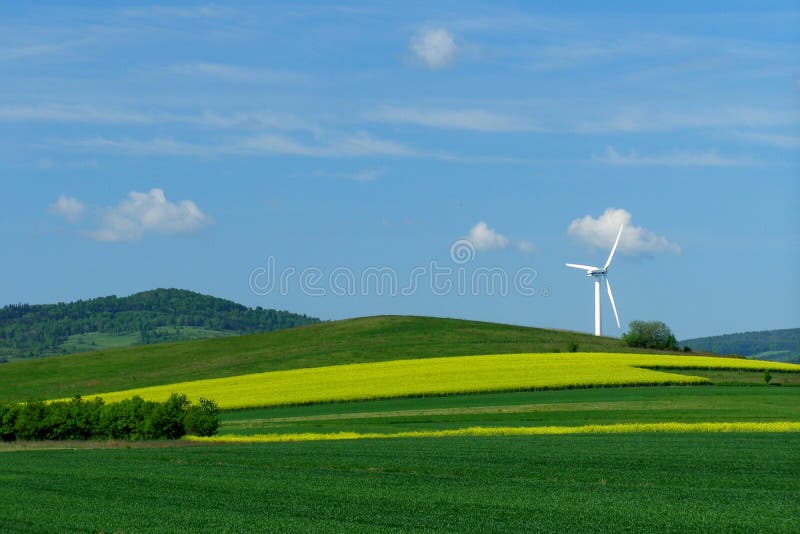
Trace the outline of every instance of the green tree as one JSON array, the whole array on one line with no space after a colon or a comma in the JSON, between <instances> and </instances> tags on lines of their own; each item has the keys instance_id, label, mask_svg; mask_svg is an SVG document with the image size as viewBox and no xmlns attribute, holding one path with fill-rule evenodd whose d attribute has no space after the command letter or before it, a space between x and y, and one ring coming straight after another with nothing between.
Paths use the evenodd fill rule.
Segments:
<instances>
[{"instance_id":1,"label":"green tree","mask_svg":"<svg viewBox=\"0 0 800 534\"><path fill-rule=\"evenodd\" d=\"M622 339L625 344L632 347L666 350L678 350L677 340L669 327L664 323L660 321L637 321L630 322L629 331L622 335Z\"/></svg>"}]
</instances>

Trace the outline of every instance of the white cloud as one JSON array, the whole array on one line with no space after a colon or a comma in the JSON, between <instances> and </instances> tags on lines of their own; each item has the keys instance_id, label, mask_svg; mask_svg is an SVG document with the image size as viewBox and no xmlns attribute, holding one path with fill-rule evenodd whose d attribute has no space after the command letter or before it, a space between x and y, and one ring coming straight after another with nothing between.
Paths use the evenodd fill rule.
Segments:
<instances>
[{"instance_id":1,"label":"white cloud","mask_svg":"<svg viewBox=\"0 0 800 534\"><path fill-rule=\"evenodd\" d=\"M680 167L741 167L757 165L756 161L750 159L734 158L723 156L714 151L698 152L677 152L655 155L641 155L632 150L626 155L618 153L613 147L608 146L604 157L599 159L604 163L617 166L657 166Z\"/></svg>"},{"instance_id":2,"label":"white cloud","mask_svg":"<svg viewBox=\"0 0 800 534\"><path fill-rule=\"evenodd\" d=\"M427 66L432 69L439 69L450 65L454 60L457 54L458 48L451 33L444 29L440 28L428 28L422 30L412 38L410 45L411 51Z\"/></svg>"},{"instance_id":3,"label":"white cloud","mask_svg":"<svg viewBox=\"0 0 800 534\"><path fill-rule=\"evenodd\" d=\"M55 214L63 217L70 221L75 221L80 218L84 211L84 205L76 198L61 194L55 202L50 205L50 211Z\"/></svg>"},{"instance_id":4,"label":"white cloud","mask_svg":"<svg viewBox=\"0 0 800 534\"><path fill-rule=\"evenodd\" d=\"M680 253L680 246L649 230L631 224L632 214L626 210L608 207L600 217L594 218L589 215L573 220L567 230L568 235L594 248L611 249L621 225L625 226L618 248L618 252L631 255L645 255L660 252L667 252Z\"/></svg>"},{"instance_id":5,"label":"white cloud","mask_svg":"<svg viewBox=\"0 0 800 534\"><path fill-rule=\"evenodd\" d=\"M469 232L467 239L472 243L476 250L483 250L502 249L508 247L509 241L505 236L498 233L493 229L489 228L485 222L480 221Z\"/></svg>"},{"instance_id":6,"label":"white cloud","mask_svg":"<svg viewBox=\"0 0 800 534\"><path fill-rule=\"evenodd\" d=\"M500 114L478 109L444 110L390 107L383 107L368 115L371 119L384 122L411 124L436 128L469 130L489 132L508 132L537 130L536 126L529 122L513 116Z\"/></svg>"},{"instance_id":7,"label":"white cloud","mask_svg":"<svg viewBox=\"0 0 800 534\"><path fill-rule=\"evenodd\" d=\"M517 247L519 251L525 254L530 254L535 253L536 249L533 243L527 240L521 240L517 243Z\"/></svg>"},{"instance_id":8,"label":"white cloud","mask_svg":"<svg viewBox=\"0 0 800 534\"><path fill-rule=\"evenodd\" d=\"M129 193L128 197L115 206L106 209L99 228L89 233L89 237L99 241L133 241L141 239L145 234L151 232L165 234L186 234L194 232L211 223L211 218L204 214L192 200L185 200L175 203L168 201L163 190L155 188L146 193L133 191Z\"/></svg>"}]
</instances>

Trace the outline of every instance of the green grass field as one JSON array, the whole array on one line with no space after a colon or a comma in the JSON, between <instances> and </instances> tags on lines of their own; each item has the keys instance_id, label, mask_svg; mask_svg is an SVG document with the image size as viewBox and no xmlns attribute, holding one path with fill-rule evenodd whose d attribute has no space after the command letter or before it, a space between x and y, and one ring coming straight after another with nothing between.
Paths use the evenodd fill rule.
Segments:
<instances>
[{"instance_id":1,"label":"green grass field","mask_svg":"<svg viewBox=\"0 0 800 534\"><path fill-rule=\"evenodd\" d=\"M597 337L579 333L449 319L395 316L383 316L324 323L267 333L196 341L131 347L0 364L0 401L56 398L149 386L191 380L232 376L251 373L341 364L443 356L506 353L567 351L570 343L575 343L581 351L632 352L617 339Z\"/></svg>"},{"instance_id":2,"label":"green grass field","mask_svg":"<svg viewBox=\"0 0 800 534\"><path fill-rule=\"evenodd\" d=\"M800 437L796 434L634 434L614 435L428 439L161 448L11 452L3 454L0 466L0 501L15 505L0 507L0 523L4 532L59 531L82 532L243 532L456 532L610 531L649 532L797 532L800 527Z\"/></svg>"}]
</instances>

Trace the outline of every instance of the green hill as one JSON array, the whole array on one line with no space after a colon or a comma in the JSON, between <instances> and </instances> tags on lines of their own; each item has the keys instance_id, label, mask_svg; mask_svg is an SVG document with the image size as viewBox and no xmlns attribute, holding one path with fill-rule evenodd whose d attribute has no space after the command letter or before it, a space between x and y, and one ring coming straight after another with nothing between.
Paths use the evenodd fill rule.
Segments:
<instances>
[{"instance_id":1,"label":"green hill","mask_svg":"<svg viewBox=\"0 0 800 534\"><path fill-rule=\"evenodd\" d=\"M738 333L718 336L698 338L681 341L680 345L686 345L696 350L711 352L718 354L738 354L750 358L791 363L800 363L800 328L772 330Z\"/></svg>"},{"instance_id":2,"label":"green hill","mask_svg":"<svg viewBox=\"0 0 800 534\"><path fill-rule=\"evenodd\" d=\"M576 348L583 351L632 352L617 339L571 332L451 319L401 316L379 316L316 324L268 333L103 350L59 357L18 361L0 365L0 400L21 400L33 398L51 398L116 390L205 378L211 378L266 371L407 358L503 353L568 351Z\"/></svg>"},{"instance_id":3,"label":"green hill","mask_svg":"<svg viewBox=\"0 0 800 534\"><path fill-rule=\"evenodd\" d=\"M0 361L136 345L217 337L256 332L265 332L319 322L318 319L273 309L249 308L234 302L185 290L173 289L157 289L122 297L111 296L66 303L38 305L21 304L4 306L0 310Z\"/></svg>"}]
</instances>

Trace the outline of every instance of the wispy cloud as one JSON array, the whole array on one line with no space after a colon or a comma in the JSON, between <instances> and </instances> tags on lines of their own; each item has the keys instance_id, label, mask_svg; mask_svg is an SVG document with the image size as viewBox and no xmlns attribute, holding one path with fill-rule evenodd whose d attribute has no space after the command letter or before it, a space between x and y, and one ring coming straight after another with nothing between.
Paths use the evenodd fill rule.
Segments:
<instances>
[{"instance_id":1,"label":"wispy cloud","mask_svg":"<svg viewBox=\"0 0 800 534\"><path fill-rule=\"evenodd\" d=\"M382 176L387 172L387 168L383 167L378 168L369 168L353 171L335 172L317 171L312 174L316 177L333 178L355 181L358 182L371 182L376 180Z\"/></svg>"},{"instance_id":2,"label":"wispy cloud","mask_svg":"<svg viewBox=\"0 0 800 534\"><path fill-rule=\"evenodd\" d=\"M269 69L216 63L205 63L201 62L172 66L171 70L176 73L184 75L199 76L232 82L304 82L308 81L308 76L295 72Z\"/></svg>"},{"instance_id":3,"label":"wispy cloud","mask_svg":"<svg viewBox=\"0 0 800 534\"><path fill-rule=\"evenodd\" d=\"M83 104L45 104L31 105L30 104L0 106L0 122L59 122L125 124L156 124L175 123L223 129L308 131L316 135L322 132L321 127L311 122L288 113L278 113L266 110L227 112L217 112L207 111L194 114L169 112L161 110L144 111L103 107Z\"/></svg>"},{"instance_id":4,"label":"wispy cloud","mask_svg":"<svg viewBox=\"0 0 800 534\"><path fill-rule=\"evenodd\" d=\"M0 121L47 121L70 122L96 122L119 123L153 123L165 116L100 108L86 105L71 105L45 104L43 105L28 105L6 106L0 107Z\"/></svg>"},{"instance_id":5,"label":"wispy cloud","mask_svg":"<svg viewBox=\"0 0 800 534\"><path fill-rule=\"evenodd\" d=\"M197 143L180 141L169 138L158 138L147 140L139 140L127 138L117 139L98 137L83 139L67 139L57 142L62 146L91 150L113 151L141 155L161 155L211 157L225 155L265 155L269 154L318 158L350 158L379 156L458 160L456 156L419 149L395 141L378 138L364 131L320 140L299 140L285 135L275 134L264 134L213 143Z\"/></svg>"},{"instance_id":6,"label":"wispy cloud","mask_svg":"<svg viewBox=\"0 0 800 534\"><path fill-rule=\"evenodd\" d=\"M614 148L609 146L606 150L606 155L598 160L608 165L623 166L657 166L680 167L740 167L758 165L756 161L750 159L734 158L723 156L714 151L698 152L677 152L655 155L642 155L632 151L627 154L620 154Z\"/></svg>"},{"instance_id":7,"label":"wispy cloud","mask_svg":"<svg viewBox=\"0 0 800 534\"><path fill-rule=\"evenodd\" d=\"M0 60L9 60L24 59L37 56L42 56L60 54L64 52L72 43L57 43L55 44L34 44L18 46L0 47Z\"/></svg>"},{"instance_id":8,"label":"wispy cloud","mask_svg":"<svg viewBox=\"0 0 800 534\"><path fill-rule=\"evenodd\" d=\"M452 64L457 56L458 48L453 35L447 30L443 28L424 28L411 38L409 47L416 58L429 68L434 70L443 68Z\"/></svg>"},{"instance_id":9,"label":"wispy cloud","mask_svg":"<svg viewBox=\"0 0 800 534\"><path fill-rule=\"evenodd\" d=\"M320 142L314 144L301 142L281 135L264 135L243 139L233 148L251 152L262 152L291 155L298 155L314 157L346 157L373 156L418 157L425 156L424 152L398 142L377 138L366 132L360 132L344 136L332 141Z\"/></svg>"},{"instance_id":10,"label":"wispy cloud","mask_svg":"<svg viewBox=\"0 0 800 534\"><path fill-rule=\"evenodd\" d=\"M128 138L116 139L111 139L103 137L93 137L95 138L61 140L57 143L63 146L90 150L113 151L139 155L163 155L186 156L205 156L214 155L219 148L205 145L183 142L168 138L158 138L147 140L137 140Z\"/></svg>"},{"instance_id":11,"label":"wispy cloud","mask_svg":"<svg viewBox=\"0 0 800 534\"><path fill-rule=\"evenodd\" d=\"M756 127L800 123L800 112L793 110L744 107L735 108L709 108L678 112L674 111L656 112L641 108L630 108L617 110L608 117L574 123L574 130L579 133L602 134L620 132L664 131L684 129L693 129L735 127Z\"/></svg>"},{"instance_id":12,"label":"wispy cloud","mask_svg":"<svg viewBox=\"0 0 800 534\"><path fill-rule=\"evenodd\" d=\"M232 13L231 11L212 4L208 5L180 6L159 5L128 8L121 10L122 15L130 17L155 17L186 18L190 19L197 18L217 18Z\"/></svg>"},{"instance_id":13,"label":"wispy cloud","mask_svg":"<svg viewBox=\"0 0 800 534\"><path fill-rule=\"evenodd\" d=\"M767 145L779 148L788 149L795 149L800 148L800 136L787 135L737 131L733 133L734 137L743 141L751 143Z\"/></svg>"},{"instance_id":14,"label":"wispy cloud","mask_svg":"<svg viewBox=\"0 0 800 534\"><path fill-rule=\"evenodd\" d=\"M608 208L597 219L589 215L573 220L568 227L567 234L571 237L593 248L610 249L614 242L620 227L624 224L624 229L619 244L618 251L623 254L636 255L647 255L659 252L668 252L679 253L681 249L677 244L644 228L632 224L632 214L624 209Z\"/></svg>"},{"instance_id":15,"label":"wispy cloud","mask_svg":"<svg viewBox=\"0 0 800 534\"><path fill-rule=\"evenodd\" d=\"M372 120L391 123L399 123L446 129L456 129L489 132L501 132L530 131L538 129L534 123L513 116L477 109L445 110L384 106L366 116Z\"/></svg>"},{"instance_id":16,"label":"wispy cloud","mask_svg":"<svg viewBox=\"0 0 800 534\"><path fill-rule=\"evenodd\" d=\"M270 111L251 111L224 113L212 112L208 111L198 116L187 116L185 121L218 128L243 129L266 129L296 131L307 131L317 135L322 135L322 128L314 123L299 117L286 113L278 113Z\"/></svg>"}]
</instances>

